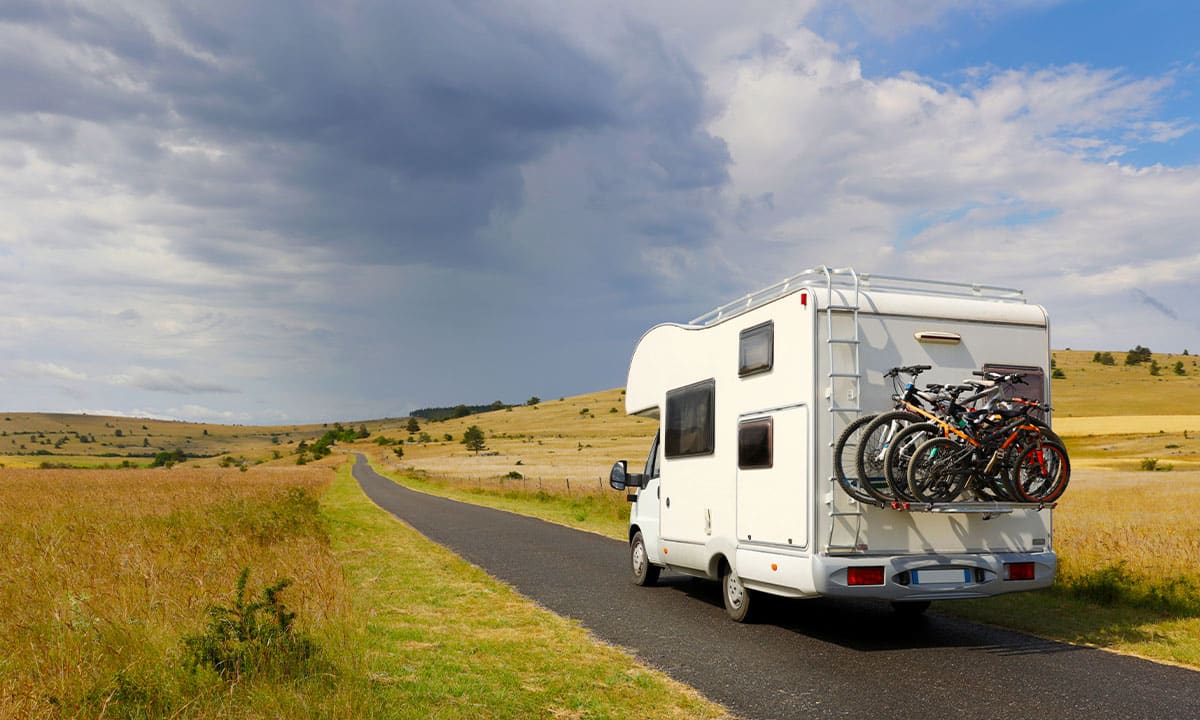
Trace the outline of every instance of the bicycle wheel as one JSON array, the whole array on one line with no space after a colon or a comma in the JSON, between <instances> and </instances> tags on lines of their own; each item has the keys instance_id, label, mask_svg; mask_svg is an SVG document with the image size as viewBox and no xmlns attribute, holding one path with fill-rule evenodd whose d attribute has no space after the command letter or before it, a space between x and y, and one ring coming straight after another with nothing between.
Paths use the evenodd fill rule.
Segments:
<instances>
[{"instance_id":1,"label":"bicycle wheel","mask_svg":"<svg viewBox=\"0 0 1200 720\"><path fill-rule=\"evenodd\" d=\"M844 429L836 442L834 452L834 469L836 479L847 494L852 498L858 501L873 504L880 500L866 490L856 475L848 475L846 471L847 452L852 465L857 454L857 450L866 426L877 416L873 414L858 418Z\"/></svg>"},{"instance_id":2,"label":"bicycle wheel","mask_svg":"<svg viewBox=\"0 0 1200 720\"><path fill-rule=\"evenodd\" d=\"M997 460L992 475L985 479L986 485L997 500L1019 502L1026 501L1014 488L1014 481L1021 456L1028 448L1038 446L1044 442L1053 442L1059 445L1064 445L1055 433L1038 421L1032 421L1037 430L1019 430L1019 435L1001 455Z\"/></svg>"},{"instance_id":3,"label":"bicycle wheel","mask_svg":"<svg viewBox=\"0 0 1200 720\"><path fill-rule=\"evenodd\" d=\"M923 502L950 502L957 498L968 482L969 474L962 466L962 445L946 437L935 437L927 440L914 450L907 466L906 475L909 491L915 498Z\"/></svg>"},{"instance_id":4,"label":"bicycle wheel","mask_svg":"<svg viewBox=\"0 0 1200 720\"><path fill-rule=\"evenodd\" d=\"M1012 490L1019 499L1028 502L1046 503L1052 502L1061 496L1069 482L1070 466L1066 449L1060 444L1049 441L1043 441L1025 449L1018 458L1012 474Z\"/></svg>"},{"instance_id":5,"label":"bicycle wheel","mask_svg":"<svg viewBox=\"0 0 1200 720\"><path fill-rule=\"evenodd\" d=\"M879 415L866 426L856 451L855 466L860 487L884 502L890 502L896 499L887 483L884 473L884 457L893 437L904 427L920 419L916 414L906 411L889 411Z\"/></svg>"},{"instance_id":6,"label":"bicycle wheel","mask_svg":"<svg viewBox=\"0 0 1200 720\"><path fill-rule=\"evenodd\" d=\"M908 465L914 451L928 439L941 435L941 429L937 424L926 422L919 422L908 425L895 434L884 456L884 477L893 495L899 499L912 501L919 499L910 493L907 478Z\"/></svg>"}]
</instances>

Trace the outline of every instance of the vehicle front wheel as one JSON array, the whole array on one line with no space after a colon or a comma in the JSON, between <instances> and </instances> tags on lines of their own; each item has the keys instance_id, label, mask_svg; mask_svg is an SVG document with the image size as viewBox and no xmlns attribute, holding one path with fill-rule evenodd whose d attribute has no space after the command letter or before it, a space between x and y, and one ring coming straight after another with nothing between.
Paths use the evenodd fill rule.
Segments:
<instances>
[{"instance_id":1,"label":"vehicle front wheel","mask_svg":"<svg viewBox=\"0 0 1200 720\"><path fill-rule=\"evenodd\" d=\"M725 609L730 618L737 622L747 622L750 615L752 603L752 592L745 587L740 578L731 568L726 565L720 581Z\"/></svg>"},{"instance_id":2,"label":"vehicle front wheel","mask_svg":"<svg viewBox=\"0 0 1200 720\"><path fill-rule=\"evenodd\" d=\"M657 582L660 572L660 568L650 562L641 531L636 531L630 544L631 578L634 584L640 586L652 586Z\"/></svg>"}]
</instances>

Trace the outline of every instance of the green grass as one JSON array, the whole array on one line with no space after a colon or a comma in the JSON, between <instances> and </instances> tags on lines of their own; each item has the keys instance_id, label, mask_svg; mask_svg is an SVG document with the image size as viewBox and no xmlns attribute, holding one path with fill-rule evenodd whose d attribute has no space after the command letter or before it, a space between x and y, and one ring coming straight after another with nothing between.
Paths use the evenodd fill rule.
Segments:
<instances>
[{"instance_id":1,"label":"green grass","mask_svg":"<svg viewBox=\"0 0 1200 720\"><path fill-rule=\"evenodd\" d=\"M659 673L640 666L627 653L598 642L577 624L537 607L509 588L379 510L363 496L344 465L324 501L337 551L347 572L360 625L356 629L368 674L393 718L522 718L545 717L617 718L634 717L665 718L723 717L726 711Z\"/></svg>"},{"instance_id":2,"label":"green grass","mask_svg":"<svg viewBox=\"0 0 1200 720\"><path fill-rule=\"evenodd\" d=\"M1200 615L1193 610L1165 609L1128 605L1123 599L1132 594L1153 598L1154 588L1134 589L1140 582L1130 585L1128 579L1107 568L1097 572L1110 577L1098 577L1085 584L1067 583L1045 591L1011 594L988 599L935 603L934 610L976 621L1017 630L1053 640L1102 648L1149 659L1200 668ZM1164 606L1170 609L1174 603L1168 602Z\"/></svg>"}]
</instances>

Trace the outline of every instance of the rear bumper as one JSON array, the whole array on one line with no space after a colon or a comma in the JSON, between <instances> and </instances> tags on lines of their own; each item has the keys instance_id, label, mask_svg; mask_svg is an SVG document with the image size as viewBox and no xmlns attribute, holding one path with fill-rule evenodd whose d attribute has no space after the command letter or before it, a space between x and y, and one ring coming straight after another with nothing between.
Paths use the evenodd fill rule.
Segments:
<instances>
[{"instance_id":1,"label":"rear bumper","mask_svg":"<svg viewBox=\"0 0 1200 720\"><path fill-rule=\"evenodd\" d=\"M818 594L839 597L875 598L898 601L961 599L989 597L1006 593L1042 589L1052 585L1058 562L1053 551L1034 553L944 554L905 556L838 556L820 555L813 558L815 583ZM884 583L880 585L849 585L849 569L853 567L882 567ZM1029 580L1006 580L1005 565L1010 563L1034 563L1034 577Z\"/></svg>"}]
</instances>

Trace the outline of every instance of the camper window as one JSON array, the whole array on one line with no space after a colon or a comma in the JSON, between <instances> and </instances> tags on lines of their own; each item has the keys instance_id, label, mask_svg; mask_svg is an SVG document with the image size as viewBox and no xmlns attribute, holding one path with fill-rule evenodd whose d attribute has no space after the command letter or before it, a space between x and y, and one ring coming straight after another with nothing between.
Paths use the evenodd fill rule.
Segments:
<instances>
[{"instance_id":1,"label":"camper window","mask_svg":"<svg viewBox=\"0 0 1200 720\"><path fill-rule=\"evenodd\" d=\"M768 322L741 331L739 346L739 376L746 376L768 371L773 367L773 322Z\"/></svg>"},{"instance_id":2,"label":"camper window","mask_svg":"<svg viewBox=\"0 0 1200 720\"><path fill-rule=\"evenodd\" d=\"M773 424L770 418L744 422L739 425L738 438L738 469L748 469L771 468L773 463Z\"/></svg>"},{"instance_id":3,"label":"camper window","mask_svg":"<svg viewBox=\"0 0 1200 720\"><path fill-rule=\"evenodd\" d=\"M666 392L665 457L672 458L709 454L714 451L715 423L715 381L708 380L682 388Z\"/></svg>"}]
</instances>

